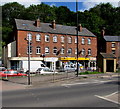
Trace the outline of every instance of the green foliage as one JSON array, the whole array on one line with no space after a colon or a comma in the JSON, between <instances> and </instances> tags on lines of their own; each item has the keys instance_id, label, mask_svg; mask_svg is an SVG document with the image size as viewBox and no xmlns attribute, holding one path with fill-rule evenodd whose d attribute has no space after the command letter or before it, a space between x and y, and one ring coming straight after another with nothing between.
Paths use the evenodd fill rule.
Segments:
<instances>
[{"instance_id":1,"label":"green foliage","mask_svg":"<svg viewBox=\"0 0 120 109\"><path fill-rule=\"evenodd\" d=\"M93 71L95 72L85 71L87 72L83 72L79 73L79 75L90 74L100 74L104 72L99 72Z\"/></svg>"},{"instance_id":2,"label":"green foliage","mask_svg":"<svg viewBox=\"0 0 120 109\"><path fill-rule=\"evenodd\" d=\"M2 36L3 41L5 44L9 43L9 39L11 39L12 35L11 35L13 30L14 24L14 20L15 18L22 19L31 20L35 20L39 17L42 23L43 22L52 22L52 20L56 20L56 23L66 25L72 26L76 26L76 19L77 21L76 15L77 17L76 12L73 12L69 10L66 6L62 6L58 7L54 6L52 7L43 3L36 5L32 5L27 8L26 8L22 5L16 2L12 2L14 3L8 3L2 6ZM82 24L82 26L86 28L95 34L95 35L100 37L100 32L102 27L105 27L106 29L106 34L111 35L120 35L120 25L119 27L120 22L119 17L120 19L120 7L114 8L116 7L112 7L112 5L108 3L104 4L105 3L100 3L102 4L97 5L89 10L87 12L87 10L83 12L78 12L79 21L78 22Z\"/></svg>"}]
</instances>

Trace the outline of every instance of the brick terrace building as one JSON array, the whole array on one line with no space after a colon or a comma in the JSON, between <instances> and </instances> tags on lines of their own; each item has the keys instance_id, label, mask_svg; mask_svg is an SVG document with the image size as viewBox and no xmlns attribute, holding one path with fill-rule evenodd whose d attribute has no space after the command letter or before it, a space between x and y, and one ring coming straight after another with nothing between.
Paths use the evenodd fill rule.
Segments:
<instances>
[{"instance_id":1,"label":"brick terrace building","mask_svg":"<svg viewBox=\"0 0 120 109\"><path fill-rule=\"evenodd\" d=\"M112 68L113 69L115 69L114 71L115 71L117 70L114 68L120 68L120 36L116 36L104 35L105 34L105 30L102 30L102 37L100 41L98 43L98 54L100 54L100 52L106 56L104 57L109 57L106 62L106 65L103 67L107 67L105 68L106 70L106 72L108 72L112 71L113 72ZM112 62L113 59L115 62ZM108 60L108 64L107 62ZM111 71L110 69L111 68Z\"/></svg>"},{"instance_id":2,"label":"brick terrace building","mask_svg":"<svg viewBox=\"0 0 120 109\"><path fill-rule=\"evenodd\" d=\"M32 44L30 48L31 58L31 63L35 63L30 66L32 67L37 64L41 61L41 62L45 61L46 65L52 69L56 69L62 67L64 63L65 64L69 64L73 63L76 64L77 46L76 30L78 27L79 32L78 32L79 52L79 59L78 57L79 63L81 63L85 68L87 67L96 69L96 65L97 47L97 37L87 29L82 27L80 24L77 28L74 26L68 26L60 25L55 23L55 19L52 23L41 23L39 19L35 21L23 20L19 19L15 19L16 27L14 35L14 42L10 43L7 48L11 49L13 51L11 51L7 49L6 53L11 54L6 56L7 63L3 63L9 68L12 68L13 66L16 68L24 68L26 62L27 62L28 50L28 46L27 42L24 38L28 39L29 36Z\"/></svg>"}]
</instances>

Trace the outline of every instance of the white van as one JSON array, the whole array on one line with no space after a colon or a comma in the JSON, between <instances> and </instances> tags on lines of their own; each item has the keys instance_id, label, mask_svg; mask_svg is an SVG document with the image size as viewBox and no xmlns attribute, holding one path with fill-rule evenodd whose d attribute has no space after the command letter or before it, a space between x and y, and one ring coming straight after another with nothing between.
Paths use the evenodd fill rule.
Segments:
<instances>
[{"instance_id":1,"label":"white van","mask_svg":"<svg viewBox=\"0 0 120 109\"><path fill-rule=\"evenodd\" d=\"M37 72L35 71L39 68L43 68L47 66L41 61L30 61L30 72ZM28 71L28 61L23 61L22 63L22 67L24 71L24 72Z\"/></svg>"}]
</instances>

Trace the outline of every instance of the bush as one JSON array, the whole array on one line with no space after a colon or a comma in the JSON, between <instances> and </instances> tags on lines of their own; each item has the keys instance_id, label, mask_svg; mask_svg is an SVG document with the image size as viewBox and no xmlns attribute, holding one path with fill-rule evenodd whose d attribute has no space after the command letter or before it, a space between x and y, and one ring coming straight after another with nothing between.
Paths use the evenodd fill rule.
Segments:
<instances>
[{"instance_id":1,"label":"bush","mask_svg":"<svg viewBox=\"0 0 120 109\"><path fill-rule=\"evenodd\" d=\"M90 74L100 74L104 72L99 72L93 71L95 72L85 71L87 72L83 72L79 73L79 75Z\"/></svg>"}]
</instances>

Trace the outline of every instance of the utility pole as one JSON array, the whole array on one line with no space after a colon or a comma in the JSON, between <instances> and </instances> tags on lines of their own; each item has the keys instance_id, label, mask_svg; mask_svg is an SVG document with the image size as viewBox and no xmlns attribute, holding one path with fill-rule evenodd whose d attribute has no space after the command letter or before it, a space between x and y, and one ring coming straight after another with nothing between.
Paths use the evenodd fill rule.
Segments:
<instances>
[{"instance_id":1,"label":"utility pole","mask_svg":"<svg viewBox=\"0 0 120 109\"><path fill-rule=\"evenodd\" d=\"M76 27L77 27L76 30L77 43L77 75L76 76L78 77L79 70L78 59L78 54L79 50L78 45L78 0L76 0L76 12L77 16L77 20L76 24L77 22Z\"/></svg>"},{"instance_id":2,"label":"utility pole","mask_svg":"<svg viewBox=\"0 0 120 109\"><path fill-rule=\"evenodd\" d=\"M28 34L28 85L30 85L30 46L31 45L30 38L30 34Z\"/></svg>"}]
</instances>

